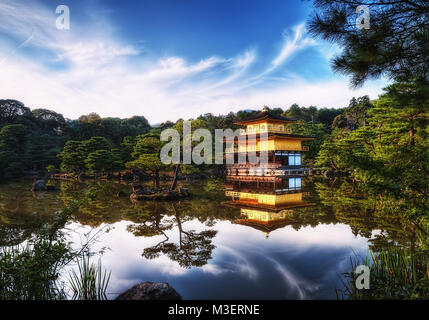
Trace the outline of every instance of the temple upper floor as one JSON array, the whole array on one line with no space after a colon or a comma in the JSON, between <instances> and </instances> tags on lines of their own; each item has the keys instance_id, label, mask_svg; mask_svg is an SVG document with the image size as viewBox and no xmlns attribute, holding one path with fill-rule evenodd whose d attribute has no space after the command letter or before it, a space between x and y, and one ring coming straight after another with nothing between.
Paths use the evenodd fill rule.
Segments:
<instances>
[{"instance_id":1,"label":"temple upper floor","mask_svg":"<svg viewBox=\"0 0 429 320\"><path fill-rule=\"evenodd\" d=\"M287 127L286 125L282 123L278 123L267 121L259 123L249 124L248 124L244 130L243 128L240 132L241 135L257 134L266 133L272 133L291 134L293 133L291 128Z\"/></svg>"}]
</instances>

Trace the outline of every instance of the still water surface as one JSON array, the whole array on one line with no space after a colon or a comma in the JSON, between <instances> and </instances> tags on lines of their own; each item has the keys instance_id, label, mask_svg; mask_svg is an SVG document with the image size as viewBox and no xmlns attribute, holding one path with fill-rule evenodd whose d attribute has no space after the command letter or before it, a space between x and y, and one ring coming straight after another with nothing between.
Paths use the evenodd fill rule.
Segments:
<instances>
[{"instance_id":1,"label":"still water surface","mask_svg":"<svg viewBox=\"0 0 429 320\"><path fill-rule=\"evenodd\" d=\"M344 214L326 204L312 183L304 183L305 200L313 205L289 210L288 218L267 227L265 223L242 224L243 218L241 208L221 205L226 199L222 184L200 182L187 185L195 195L190 199L178 202L154 202L132 203L128 197L117 197L117 192L122 190L129 194L129 186L105 182L101 183L54 182L58 191L37 193L29 191L31 183L27 182L12 182L0 185L0 227L15 228L13 243L21 243L42 224L51 221L52 213L68 206L85 195L91 194L89 202L72 216L72 221L64 227L69 230L70 238L77 247L89 237L97 234L97 241L91 248L94 252L106 248L101 259L104 268L111 271L109 298L114 298L120 293L141 281L168 282L186 299L335 299L335 288L341 288L340 274L350 271L350 257L356 255L365 256L373 242L389 241L385 228L372 220L345 218Z\"/></svg>"}]
</instances>

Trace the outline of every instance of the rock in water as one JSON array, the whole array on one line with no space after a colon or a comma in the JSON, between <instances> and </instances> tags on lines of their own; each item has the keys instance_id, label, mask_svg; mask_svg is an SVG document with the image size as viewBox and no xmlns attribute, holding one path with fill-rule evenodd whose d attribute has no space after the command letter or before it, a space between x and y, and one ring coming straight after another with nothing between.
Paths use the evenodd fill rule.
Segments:
<instances>
[{"instance_id":1,"label":"rock in water","mask_svg":"<svg viewBox=\"0 0 429 320\"><path fill-rule=\"evenodd\" d=\"M46 184L45 186L45 181L43 180L38 180L34 182L32 186L32 190L35 191L46 191L47 189Z\"/></svg>"},{"instance_id":2,"label":"rock in water","mask_svg":"<svg viewBox=\"0 0 429 320\"><path fill-rule=\"evenodd\" d=\"M168 283L148 282L143 282L136 285L130 289L119 295L115 300L181 300L182 298Z\"/></svg>"}]
</instances>

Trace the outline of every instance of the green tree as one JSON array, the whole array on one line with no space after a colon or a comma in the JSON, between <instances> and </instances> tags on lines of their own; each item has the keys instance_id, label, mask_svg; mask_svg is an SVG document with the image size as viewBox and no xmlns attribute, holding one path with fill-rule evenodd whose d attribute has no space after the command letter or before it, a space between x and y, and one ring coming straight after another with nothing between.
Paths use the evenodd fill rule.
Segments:
<instances>
[{"instance_id":1,"label":"green tree","mask_svg":"<svg viewBox=\"0 0 429 320\"><path fill-rule=\"evenodd\" d=\"M325 139L328 134L327 128L322 124L314 124L310 122L307 122L300 120L288 126L292 129L293 134L295 134L314 137L314 138L309 145L309 152L305 155L307 159L313 160L318 153Z\"/></svg>"},{"instance_id":2,"label":"green tree","mask_svg":"<svg viewBox=\"0 0 429 320\"><path fill-rule=\"evenodd\" d=\"M27 132L27 128L21 124L14 125L8 125L3 127L0 132L0 143L1 147L15 150L19 154L23 154L25 149L25 144Z\"/></svg>"},{"instance_id":3,"label":"green tree","mask_svg":"<svg viewBox=\"0 0 429 320\"><path fill-rule=\"evenodd\" d=\"M107 150L98 150L89 154L85 161L86 167L90 170L95 173L103 173L110 172L119 167L122 162L118 162L118 159L113 155L111 151Z\"/></svg>"},{"instance_id":4,"label":"green tree","mask_svg":"<svg viewBox=\"0 0 429 320\"><path fill-rule=\"evenodd\" d=\"M62 129L66 126L66 122L63 116L62 115L50 110L44 109L35 109L31 111L33 115L39 124L43 129L49 130L53 130L58 131Z\"/></svg>"},{"instance_id":5,"label":"green tree","mask_svg":"<svg viewBox=\"0 0 429 320\"><path fill-rule=\"evenodd\" d=\"M87 115L83 115L79 117L78 121L84 123L86 123L97 122L101 120L101 118L97 113L93 112L91 112L91 113Z\"/></svg>"},{"instance_id":6,"label":"green tree","mask_svg":"<svg viewBox=\"0 0 429 320\"><path fill-rule=\"evenodd\" d=\"M31 110L27 107L25 107L23 103L12 99L5 100L0 100L0 126L11 124L19 123L22 118L31 116Z\"/></svg>"},{"instance_id":7,"label":"green tree","mask_svg":"<svg viewBox=\"0 0 429 320\"><path fill-rule=\"evenodd\" d=\"M60 153L61 149L58 145L57 140L55 136L44 133L34 136L30 136L28 140L25 153L26 159L28 166L31 166L33 170L41 170L45 169L48 164L57 165L61 162L57 156Z\"/></svg>"},{"instance_id":8,"label":"green tree","mask_svg":"<svg viewBox=\"0 0 429 320\"><path fill-rule=\"evenodd\" d=\"M183 120L179 120L172 128L176 130L179 133L181 141L181 149L182 149L184 140L190 141L191 145L191 149L200 142L196 141L192 141L192 134L195 130L204 128L207 129L207 126L205 120L201 118L194 120L190 120L192 132L190 132L185 137L183 128L184 122ZM186 174L199 172L203 167L204 169L204 164L197 166L193 164L183 164L181 160L175 167L173 181L171 185L171 190L176 189L177 185L177 181L179 172L181 171ZM212 140L212 147L214 148L215 144ZM214 132L212 132L212 137L215 138ZM212 152L213 157L215 152Z\"/></svg>"},{"instance_id":9,"label":"green tree","mask_svg":"<svg viewBox=\"0 0 429 320\"><path fill-rule=\"evenodd\" d=\"M284 117L300 120L307 122L311 122L313 124L318 124L320 123L324 125L329 129L335 117L343 113L345 109L338 108L340 109L330 108L317 108L313 106L307 107L301 107L297 104L293 104L286 110L282 114Z\"/></svg>"},{"instance_id":10,"label":"green tree","mask_svg":"<svg viewBox=\"0 0 429 320\"><path fill-rule=\"evenodd\" d=\"M427 136L427 119L429 107L429 81L419 81L415 81L396 83L391 85L385 89L386 93L377 101L377 109L373 112L374 120L378 122L383 123L383 127L390 131L398 131L401 133L408 133L408 138L407 140L409 145L414 145L417 139L421 143Z\"/></svg>"},{"instance_id":11,"label":"green tree","mask_svg":"<svg viewBox=\"0 0 429 320\"><path fill-rule=\"evenodd\" d=\"M368 112L373 106L370 100L369 96L363 96L355 99L354 96L350 101L349 105L342 114L338 115L333 119L332 126L334 128L346 128L350 130L353 130L361 126L367 126L367 120Z\"/></svg>"},{"instance_id":12,"label":"green tree","mask_svg":"<svg viewBox=\"0 0 429 320\"><path fill-rule=\"evenodd\" d=\"M429 80L429 65L427 57L429 56L429 3L425 0L398 1L394 0L314 0L313 2L317 10L309 22L309 31L314 35L336 43L343 48L341 54L334 58L332 63L334 70L351 76L351 81L354 86L362 85L367 78L377 78L383 75L402 81L414 78ZM356 8L360 5L368 5L370 12L370 29L360 29L356 27L356 20L359 14L356 14Z\"/></svg>"},{"instance_id":13,"label":"green tree","mask_svg":"<svg viewBox=\"0 0 429 320\"><path fill-rule=\"evenodd\" d=\"M145 117L141 116L133 116L133 117L126 119L121 120L121 125L124 129L124 136L135 136L144 134L150 131L151 127L149 123Z\"/></svg>"},{"instance_id":14,"label":"green tree","mask_svg":"<svg viewBox=\"0 0 429 320\"><path fill-rule=\"evenodd\" d=\"M86 157L81 148L82 142L80 141L69 140L66 143L62 151L57 156L62 160L61 165L61 169L67 171L79 171L85 168L85 162Z\"/></svg>"},{"instance_id":15,"label":"green tree","mask_svg":"<svg viewBox=\"0 0 429 320\"><path fill-rule=\"evenodd\" d=\"M20 124L16 124L14 125L7 125L3 127L0 131L0 173L13 176L18 174L24 170L26 166L25 159L25 148L27 140L27 129L24 125Z\"/></svg>"},{"instance_id":16,"label":"green tree","mask_svg":"<svg viewBox=\"0 0 429 320\"><path fill-rule=\"evenodd\" d=\"M136 139L134 137L130 136L125 136L120 146L120 148L121 158L124 163L128 162L132 160L132 154L134 150L134 147L136 143Z\"/></svg>"},{"instance_id":17,"label":"green tree","mask_svg":"<svg viewBox=\"0 0 429 320\"><path fill-rule=\"evenodd\" d=\"M97 136L96 136L81 142L81 143L78 148L79 152L87 156L87 155L98 150L110 150L110 145L108 141L105 137Z\"/></svg>"},{"instance_id":18,"label":"green tree","mask_svg":"<svg viewBox=\"0 0 429 320\"><path fill-rule=\"evenodd\" d=\"M138 137L137 138L137 142L135 146L132 154L133 160L126 163L126 168L135 168L140 169L149 173L153 177L156 189L160 187L160 171L168 168L168 166L161 162L160 157L160 152L163 145L159 138L148 136L143 135Z\"/></svg>"},{"instance_id":19,"label":"green tree","mask_svg":"<svg viewBox=\"0 0 429 320\"><path fill-rule=\"evenodd\" d=\"M120 167L121 158L120 159L112 154L110 149L110 145L107 139L103 137L98 136L82 141L68 140L62 151L58 156L62 161L61 166L62 170L82 171L87 168L95 172L99 172L110 171L114 168ZM106 164L110 162L110 167ZM90 154L91 158L89 159Z\"/></svg>"}]
</instances>

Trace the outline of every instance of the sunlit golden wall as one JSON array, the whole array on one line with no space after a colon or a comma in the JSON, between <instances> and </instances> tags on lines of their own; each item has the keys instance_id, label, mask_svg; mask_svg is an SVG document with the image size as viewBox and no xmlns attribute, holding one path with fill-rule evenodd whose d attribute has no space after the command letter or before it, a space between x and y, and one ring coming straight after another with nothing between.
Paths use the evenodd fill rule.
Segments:
<instances>
[{"instance_id":1,"label":"sunlit golden wall","mask_svg":"<svg viewBox=\"0 0 429 320\"><path fill-rule=\"evenodd\" d=\"M292 211L293 210L283 210L279 212L270 212L251 209L243 209L245 208L241 209L241 215L246 217L248 219L261 221L265 222L279 220L285 219Z\"/></svg>"},{"instance_id":2,"label":"sunlit golden wall","mask_svg":"<svg viewBox=\"0 0 429 320\"><path fill-rule=\"evenodd\" d=\"M230 196L235 198L239 198L241 200L248 200L256 202L259 204L273 205L277 205L291 203L301 202L303 196L302 192L298 193L280 194L282 195L270 194L263 194L251 193L241 192L227 191L225 196Z\"/></svg>"},{"instance_id":3,"label":"sunlit golden wall","mask_svg":"<svg viewBox=\"0 0 429 320\"><path fill-rule=\"evenodd\" d=\"M300 140L292 139L271 139L267 141L256 141L256 144L251 144L250 140L247 145L243 144L239 144L238 148L238 152L262 151L275 151L279 150L292 151L302 151L303 149Z\"/></svg>"}]
</instances>

